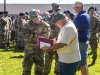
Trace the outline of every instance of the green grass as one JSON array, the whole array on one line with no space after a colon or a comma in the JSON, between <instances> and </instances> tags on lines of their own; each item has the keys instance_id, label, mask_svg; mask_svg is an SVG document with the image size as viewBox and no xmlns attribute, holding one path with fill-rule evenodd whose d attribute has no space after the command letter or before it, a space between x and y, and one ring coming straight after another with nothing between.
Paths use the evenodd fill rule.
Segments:
<instances>
[{"instance_id":1,"label":"green grass","mask_svg":"<svg viewBox=\"0 0 100 75\"><path fill-rule=\"evenodd\" d=\"M19 56L24 56L24 53L14 52L11 50L5 52L5 51L0 49L0 75L21 75L22 73L22 64L23 58ZM90 67L89 68L89 75L100 75L100 42L99 44L98 53L98 57L95 65L94 65ZM52 68L50 74L50 75L54 75L53 70L54 72L54 62L55 62L53 59ZM92 60L90 55L88 58L88 62L89 64ZM32 75L34 75L34 64L32 70ZM80 70L79 72L78 70L77 75L81 75Z\"/></svg>"}]
</instances>

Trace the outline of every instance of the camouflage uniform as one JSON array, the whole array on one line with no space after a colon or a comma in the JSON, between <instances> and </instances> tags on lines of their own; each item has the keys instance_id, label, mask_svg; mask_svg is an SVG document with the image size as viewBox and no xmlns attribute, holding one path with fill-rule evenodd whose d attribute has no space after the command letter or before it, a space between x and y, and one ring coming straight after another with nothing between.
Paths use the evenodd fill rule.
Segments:
<instances>
[{"instance_id":1,"label":"camouflage uniform","mask_svg":"<svg viewBox=\"0 0 100 75\"><path fill-rule=\"evenodd\" d=\"M25 24L27 24L25 20L20 18L19 18L15 20L15 31L16 43L16 48L20 50L18 51L23 51L24 49L24 38L23 31L22 31Z\"/></svg>"},{"instance_id":2,"label":"camouflage uniform","mask_svg":"<svg viewBox=\"0 0 100 75\"><path fill-rule=\"evenodd\" d=\"M44 52L39 48L37 40L38 37L47 37L48 38L50 34L50 26L48 24L41 20L39 24L36 24L34 23L30 20L28 25L24 26L23 32L24 32L25 47L25 56L23 62L23 74L21 75L31 75L31 71L33 63L34 61L35 65L35 70L34 71L35 75L47 75L51 72L46 71L46 68L48 68L48 67L44 67L45 63L44 65L44 58L43 60L44 56ZM49 59L50 57L49 58L48 54L47 52L45 57Z\"/></svg>"},{"instance_id":3,"label":"camouflage uniform","mask_svg":"<svg viewBox=\"0 0 100 75\"><path fill-rule=\"evenodd\" d=\"M0 12L0 47L3 48L4 48L4 36L5 30L5 26L7 23L3 17L2 18L3 13Z\"/></svg>"},{"instance_id":4,"label":"camouflage uniform","mask_svg":"<svg viewBox=\"0 0 100 75\"><path fill-rule=\"evenodd\" d=\"M51 29L51 33L50 38L54 39L58 39L57 38L59 32L59 28L55 25L54 16L55 14L52 14L51 16L51 20L49 20L50 27ZM55 57L55 67L54 71L55 75L60 75L60 70L59 66L58 55L56 51L52 53L51 52L51 56L53 60L53 54ZM50 62L47 62L45 63L48 63L49 66L51 65L49 64ZM56 15L58 13L60 12L56 12ZM53 62L51 60L51 63ZM50 59L49 58L49 60L50 60Z\"/></svg>"},{"instance_id":5,"label":"camouflage uniform","mask_svg":"<svg viewBox=\"0 0 100 75\"><path fill-rule=\"evenodd\" d=\"M99 33L100 31L100 23L99 19L94 16L91 16L90 19L90 46L93 54L92 59L93 59L92 64L95 64L95 62L97 58L97 44L98 44L97 40L98 38L97 33Z\"/></svg>"},{"instance_id":6,"label":"camouflage uniform","mask_svg":"<svg viewBox=\"0 0 100 75\"><path fill-rule=\"evenodd\" d=\"M46 17L48 18L46 19L49 24L50 24L51 31L50 38L52 39L56 39L58 35L60 29L55 25L55 17L54 16L58 13L60 12L60 8L58 4L53 3L52 6L53 13L50 15L50 18ZM49 61L45 63L48 64L46 66L48 67L48 71L51 70L51 67L53 56L56 56L54 57L55 59L55 67L54 71L55 75L60 75L60 70L59 66L58 55L56 51L54 52L51 53L51 51L49 55L51 57L47 60ZM45 19L44 18L44 20L45 20Z\"/></svg>"},{"instance_id":7,"label":"camouflage uniform","mask_svg":"<svg viewBox=\"0 0 100 75\"><path fill-rule=\"evenodd\" d=\"M15 23L15 18L13 17L10 19L12 20L11 29L11 37L10 41L14 44L15 38L15 26L14 21Z\"/></svg>"},{"instance_id":8,"label":"camouflage uniform","mask_svg":"<svg viewBox=\"0 0 100 75\"><path fill-rule=\"evenodd\" d=\"M4 16L5 20L7 23L5 26L5 36L4 40L5 38L5 43L6 47L9 47L10 45L11 31L11 26L12 22L10 17L6 16L5 17Z\"/></svg>"},{"instance_id":9,"label":"camouflage uniform","mask_svg":"<svg viewBox=\"0 0 100 75\"><path fill-rule=\"evenodd\" d=\"M98 41L99 43L100 35L100 31L98 34Z\"/></svg>"}]
</instances>

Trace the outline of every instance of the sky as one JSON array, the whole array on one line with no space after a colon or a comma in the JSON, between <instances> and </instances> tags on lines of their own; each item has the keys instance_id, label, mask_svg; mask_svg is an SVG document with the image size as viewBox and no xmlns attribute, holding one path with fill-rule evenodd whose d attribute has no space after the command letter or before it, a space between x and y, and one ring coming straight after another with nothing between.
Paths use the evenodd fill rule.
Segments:
<instances>
[{"instance_id":1,"label":"sky","mask_svg":"<svg viewBox=\"0 0 100 75\"><path fill-rule=\"evenodd\" d=\"M72 4L76 2L76 1L80 1L84 3L85 4L100 4L100 0L69 0L71 1L67 0L6 0L6 3L9 4L49 4L53 3L64 4ZM4 3L4 0L0 0L0 3Z\"/></svg>"}]
</instances>

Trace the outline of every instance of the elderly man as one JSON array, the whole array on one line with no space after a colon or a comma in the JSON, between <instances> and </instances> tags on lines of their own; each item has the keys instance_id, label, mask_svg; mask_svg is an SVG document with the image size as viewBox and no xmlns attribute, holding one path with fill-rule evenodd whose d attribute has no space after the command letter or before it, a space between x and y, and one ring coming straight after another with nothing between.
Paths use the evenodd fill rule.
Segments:
<instances>
[{"instance_id":1,"label":"elderly man","mask_svg":"<svg viewBox=\"0 0 100 75\"><path fill-rule=\"evenodd\" d=\"M60 32L59 32L56 44L53 45L53 46L45 48L43 48L43 51L50 52L48 51L53 51L57 50L58 55L60 64L60 75L75 75L76 72L79 64L79 62L81 58L80 59L80 54L78 40L78 35L77 30L74 24L66 17L65 16L64 14L60 13L59 13L54 16L55 18L55 22L57 26L58 27L60 28Z\"/></svg>"},{"instance_id":2,"label":"elderly man","mask_svg":"<svg viewBox=\"0 0 100 75\"><path fill-rule=\"evenodd\" d=\"M33 63L34 61L35 65L35 69L34 71L35 75L48 75L49 72L45 70L47 69L44 68L44 59L43 61L44 55L44 51L43 53L39 47L38 42L38 38L40 37L44 37L49 38L50 32L50 28L49 24L45 23L47 22L42 21L40 16L39 15L37 10L33 9L29 12L30 17L30 21L29 21L28 25L24 26L23 33L24 33L25 47L25 55L23 63L23 74L21 75L31 75L31 71Z\"/></svg>"},{"instance_id":3,"label":"elderly man","mask_svg":"<svg viewBox=\"0 0 100 75\"><path fill-rule=\"evenodd\" d=\"M77 16L74 22L78 32L79 45L81 56L81 63L80 67L82 75L88 75L88 71L87 62L86 60L88 55L88 51L89 39L89 32L90 18L88 14L87 15L86 11L83 10L83 3L81 2L76 2L74 5L74 9L77 14Z\"/></svg>"}]
</instances>

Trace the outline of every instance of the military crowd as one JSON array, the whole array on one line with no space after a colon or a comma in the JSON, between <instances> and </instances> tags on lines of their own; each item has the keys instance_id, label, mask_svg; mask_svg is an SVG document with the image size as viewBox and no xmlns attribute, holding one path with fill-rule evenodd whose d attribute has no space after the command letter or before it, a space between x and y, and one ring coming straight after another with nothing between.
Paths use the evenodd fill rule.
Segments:
<instances>
[{"instance_id":1,"label":"military crowd","mask_svg":"<svg viewBox=\"0 0 100 75\"><path fill-rule=\"evenodd\" d=\"M57 34L58 36L59 29L55 24L55 14L57 14L61 12L60 10L60 6L57 4L54 3L50 6L52 6L52 9L48 11L41 15L41 14L40 10L34 9L33 9L28 13L19 13L18 17L9 17L7 11L3 12L0 12L0 48L4 48L6 50L11 47L11 42L16 44L15 50L18 51L23 52L24 50L25 54L22 65L23 67L23 74L21 75L31 75L31 71L33 63L35 64L35 68L34 71L35 75L49 75L51 69L52 61L53 57L54 57L56 61L55 64L55 69L54 73L57 75L61 74L60 73L59 68L58 56L56 52L46 52L46 53L41 50L38 46L38 38L40 37L44 37L57 40ZM90 16L90 42L91 54L93 54L92 60L93 58L93 60L91 64L95 64L95 62L97 58L97 48L99 47L98 44L100 33L100 17L96 12L96 11L95 7L91 7L88 9L88 13ZM69 11L70 10L66 10L63 12L71 21L75 21L74 20L76 16ZM44 55L45 53L45 56ZM45 58L45 61L44 59Z\"/></svg>"}]
</instances>

